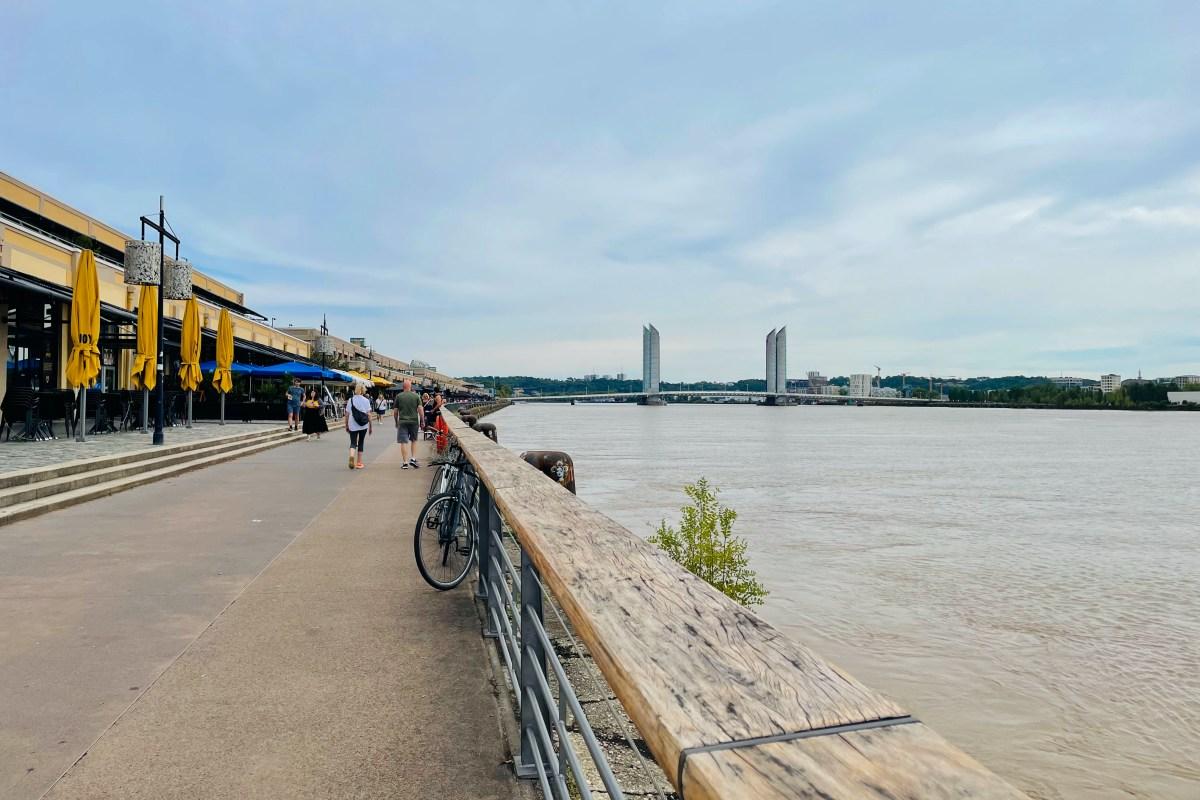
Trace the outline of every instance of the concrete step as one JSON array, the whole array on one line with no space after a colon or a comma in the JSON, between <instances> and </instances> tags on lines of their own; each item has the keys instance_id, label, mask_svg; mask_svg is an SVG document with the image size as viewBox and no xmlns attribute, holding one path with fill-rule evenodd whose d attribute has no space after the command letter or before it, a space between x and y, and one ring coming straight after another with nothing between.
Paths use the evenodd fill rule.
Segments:
<instances>
[{"instance_id":1,"label":"concrete step","mask_svg":"<svg viewBox=\"0 0 1200 800\"><path fill-rule=\"evenodd\" d=\"M234 448L222 448L217 452L205 454L193 454L192 458L129 475L82 487L56 493L48 496L17 503L0 509L0 526L87 501L103 497L132 488L259 452L302 439L303 434L281 431L285 435L256 436L242 446Z\"/></svg>"},{"instance_id":2,"label":"concrete step","mask_svg":"<svg viewBox=\"0 0 1200 800\"><path fill-rule=\"evenodd\" d=\"M231 432L225 435L201 440L177 444L167 444L157 448L150 445L150 434L127 433L122 435L131 436L145 436L147 447L139 450L87 458L13 471L0 474L0 490L15 486L34 483L123 464L157 458L175 453L188 452L222 443L247 442L258 438L288 432L284 427L270 427L248 433L235 431L236 426L230 425Z\"/></svg>"},{"instance_id":3,"label":"concrete step","mask_svg":"<svg viewBox=\"0 0 1200 800\"><path fill-rule=\"evenodd\" d=\"M297 435L282 429L261 434L237 437L223 437L219 440L206 442L204 446L164 453L160 450L151 451L153 457L107 466L98 465L93 469L0 489L0 508L122 478L172 465L242 448L250 444L280 438L290 438ZM52 476L56 471L49 468L46 473Z\"/></svg>"}]
</instances>

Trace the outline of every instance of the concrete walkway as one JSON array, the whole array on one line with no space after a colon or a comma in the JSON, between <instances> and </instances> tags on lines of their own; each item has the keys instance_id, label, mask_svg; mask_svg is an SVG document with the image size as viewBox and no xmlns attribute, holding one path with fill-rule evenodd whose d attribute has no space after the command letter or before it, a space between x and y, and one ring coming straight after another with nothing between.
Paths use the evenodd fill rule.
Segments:
<instances>
[{"instance_id":1,"label":"concrete walkway","mask_svg":"<svg viewBox=\"0 0 1200 800\"><path fill-rule=\"evenodd\" d=\"M331 434L323 442L299 443L11 526L0 533L0 797L7 798L428 798L511 798L517 791L509 772L477 622L468 589L439 594L423 584L412 561L412 525L430 479L430 470L401 471L390 424L383 424L368 442L369 469L353 472L345 467L344 434Z\"/></svg>"}]
</instances>

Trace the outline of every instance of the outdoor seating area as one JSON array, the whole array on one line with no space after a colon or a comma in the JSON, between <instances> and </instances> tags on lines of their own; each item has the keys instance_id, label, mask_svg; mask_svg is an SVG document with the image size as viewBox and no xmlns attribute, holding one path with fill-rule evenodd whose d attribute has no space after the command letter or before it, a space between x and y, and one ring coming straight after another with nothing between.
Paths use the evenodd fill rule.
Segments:
<instances>
[{"instance_id":1,"label":"outdoor seating area","mask_svg":"<svg viewBox=\"0 0 1200 800\"><path fill-rule=\"evenodd\" d=\"M86 418L81 420L77 393L69 390L36 390L26 387L14 387L7 390L0 404L0 441L44 441L75 436L80 425L84 425L88 436L143 430L143 393L129 390L107 391L92 389L87 391ZM178 425L184 417L181 391L166 391L164 401L164 426L171 427ZM155 400L151 397L151 414Z\"/></svg>"}]
</instances>

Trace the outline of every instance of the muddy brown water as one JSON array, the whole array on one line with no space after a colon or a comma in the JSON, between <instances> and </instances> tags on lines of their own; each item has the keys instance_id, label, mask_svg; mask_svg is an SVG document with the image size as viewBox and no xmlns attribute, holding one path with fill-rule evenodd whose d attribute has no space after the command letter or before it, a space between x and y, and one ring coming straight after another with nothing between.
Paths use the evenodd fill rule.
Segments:
<instances>
[{"instance_id":1,"label":"muddy brown water","mask_svg":"<svg viewBox=\"0 0 1200 800\"><path fill-rule=\"evenodd\" d=\"M490 416L506 446L516 449L561 449L573 454L581 497L635 532L648 536L661 519L677 520L683 484L705 475L739 513L735 530L750 541L751 561L770 592L762 616L862 680L895 698L953 742L1036 798L1150 798L1198 800L1200 791L1200 414L1028 410L677 405L658 408L618 404L519 405Z\"/></svg>"}]
</instances>

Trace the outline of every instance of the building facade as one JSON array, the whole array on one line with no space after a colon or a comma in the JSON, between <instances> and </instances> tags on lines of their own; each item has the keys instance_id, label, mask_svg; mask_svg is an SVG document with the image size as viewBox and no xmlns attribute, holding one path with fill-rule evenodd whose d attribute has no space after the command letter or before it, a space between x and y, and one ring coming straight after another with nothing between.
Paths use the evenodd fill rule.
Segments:
<instances>
[{"instance_id":1,"label":"building facade","mask_svg":"<svg viewBox=\"0 0 1200 800\"><path fill-rule=\"evenodd\" d=\"M67 389L65 366L70 349L69 326L72 289L77 261L84 248L95 253L101 304L101 388L108 390L127 389L136 339L134 329L140 287L124 285L123 263L125 240L136 238L111 227L4 173L0 173L0 352L6 353L6 368L0 375L0 398L13 386L42 390ZM308 343L269 326L265 318L246 307L244 295L193 266L193 290L201 310L202 360L215 358L215 337L221 308L229 310L233 320L236 360L246 363L267 364L310 356ZM168 382L177 370L179 332L186 302L168 300L164 302L165 369Z\"/></svg>"},{"instance_id":2,"label":"building facade","mask_svg":"<svg viewBox=\"0 0 1200 800\"><path fill-rule=\"evenodd\" d=\"M1102 393L1107 394L1114 392L1121 387L1121 376L1116 374L1103 374L1100 379L1100 386Z\"/></svg>"},{"instance_id":3,"label":"building facade","mask_svg":"<svg viewBox=\"0 0 1200 800\"><path fill-rule=\"evenodd\" d=\"M871 396L871 392L873 380L873 376L869 374L860 373L850 375L849 380L849 388L848 395L856 397L867 397Z\"/></svg>"}]
</instances>

